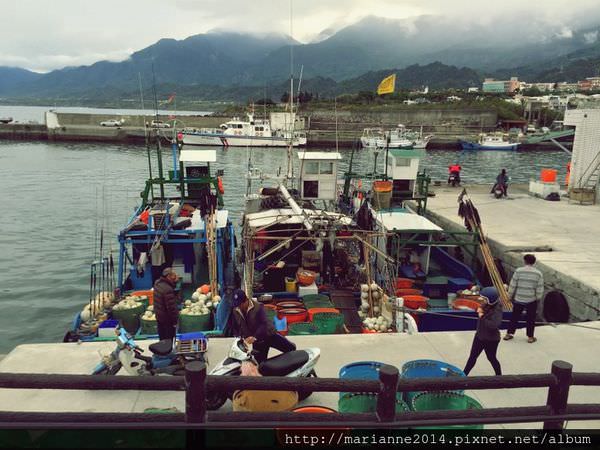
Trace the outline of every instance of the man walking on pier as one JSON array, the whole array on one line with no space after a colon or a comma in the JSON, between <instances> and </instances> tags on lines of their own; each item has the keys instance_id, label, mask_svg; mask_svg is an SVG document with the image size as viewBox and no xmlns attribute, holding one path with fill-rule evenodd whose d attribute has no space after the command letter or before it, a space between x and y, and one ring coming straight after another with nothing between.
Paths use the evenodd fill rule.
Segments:
<instances>
[{"instance_id":1,"label":"man walking on pier","mask_svg":"<svg viewBox=\"0 0 600 450\"><path fill-rule=\"evenodd\" d=\"M523 311L526 310L526 331L529 343L533 343L537 340L534 336L535 321L538 302L542 297L544 288L543 275L539 270L533 267L536 261L535 255L530 254L525 254L524 259L525 265L516 270L510 282L508 293L509 297L513 300L513 310L509 327L503 340L508 340L513 339L517 324Z\"/></svg>"}]
</instances>

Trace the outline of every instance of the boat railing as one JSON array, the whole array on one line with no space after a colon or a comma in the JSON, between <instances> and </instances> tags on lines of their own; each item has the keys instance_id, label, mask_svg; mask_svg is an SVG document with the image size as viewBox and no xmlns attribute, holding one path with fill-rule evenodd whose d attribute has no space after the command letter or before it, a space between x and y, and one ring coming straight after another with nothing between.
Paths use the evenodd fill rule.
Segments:
<instances>
[{"instance_id":1,"label":"boat railing","mask_svg":"<svg viewBox=\"0 0 600 450\"><path fill-rule=\"evenodd\" d=\"M544 430L559 432L564 429L565 421L581 421L600 419L600 403L573 404L568 401L571 386L600 386L600 373L572 373L572 364L562 361L553 361L550 373L538 374L405 379L400 377L398 368L390 365L381 366L378 379L369 380L328 378L265 377L231 377L207 375L206 363L196 361L186 364L184 376L154 377L139 377L18 373L0 373L0 389L46 389L100 391L130 390L145 391L185 391L185 412L165 412L160 414L129 412L82 412L0 411L0 428L40 427L44 429L87 428L105 429L124 428L151 429L162 428L196 430L227 428L272 428L276 423L278 427L306 428L315 429L336 427L349 428L391 428L518 423L543 423ZM371 413L345 413L333 412L328 414L281 412L249 412L207 411L206 400L208 392L231 393L238 390L271 391L371 393L377 396L376 411ZM428 391L522 389L547 388L547 401L540 406L518 406L460 410L396 412L397 393ZM188 434L188 439L196 438Z\"/></svg>"}]
</instances>

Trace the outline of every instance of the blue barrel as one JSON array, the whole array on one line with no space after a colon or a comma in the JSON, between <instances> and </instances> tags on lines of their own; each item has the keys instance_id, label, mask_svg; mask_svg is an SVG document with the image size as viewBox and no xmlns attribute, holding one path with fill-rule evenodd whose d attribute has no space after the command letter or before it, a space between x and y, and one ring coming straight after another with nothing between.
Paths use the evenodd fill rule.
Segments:
<instances>
[{"instance_id":1,"label":"blue barrel","mask_svg":"<svg viewBox=\"0 0 600 450\"><path fill-rule=\"evenodd\" d=\"M406 363L402 366L401 377L404 378L441 378L454 376L463 377L465 376L464 372L457 367L440 361L432 360L414 360ZM414 392L405 392L405 401L408 405L412 405L413 398L421 392L416 391ZM451 391L452 392L461 394L465 391L459 390Z\"/></svg>"},{"instance_id":2,"label":"blue barrel","mask_svg":"<svg viewBox=\"0 0 600 450\"><path fill-rule=\"evenodd\" d=\"M384 363L373 361L362 361L358 362L352 363L342 367L339 372L339 379L351 379L374 380L379 380L379 370ZM340 392L340 398L346 393Z\"/></svg>"}]
</instances>

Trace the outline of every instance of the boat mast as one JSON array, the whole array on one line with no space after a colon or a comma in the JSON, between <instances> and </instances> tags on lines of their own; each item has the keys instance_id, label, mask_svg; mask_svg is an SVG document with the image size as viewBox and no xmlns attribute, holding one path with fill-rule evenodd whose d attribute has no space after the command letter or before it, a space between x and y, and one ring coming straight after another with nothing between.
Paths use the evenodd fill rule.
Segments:
<instances>
[{"instance_id":1,"label":"boat mast","mask_svg":"<svg viewBox=\"0 0 600 450\"><path fill-rule=\"evenodd\" d=\"M290 115L291 121L289 141L287 156L287 178L291 184L293 177L292 151L293 145L294 126L293 111L293 96L294 92L293 75L293 0L290 0L290 93L289 97L290 107Z\"/></svg>"}]
</instances>

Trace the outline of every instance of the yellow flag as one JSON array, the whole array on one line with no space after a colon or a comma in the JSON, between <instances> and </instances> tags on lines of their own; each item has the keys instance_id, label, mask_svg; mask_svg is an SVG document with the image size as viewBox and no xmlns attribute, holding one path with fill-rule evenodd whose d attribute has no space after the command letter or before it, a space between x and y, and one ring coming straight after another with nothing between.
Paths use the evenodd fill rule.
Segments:
<instances>
[{"instance_id":1,"label":"yellow flag","mask_svg":"<svg viewBox=\"0 0 600 450\"><path fill-rule=\"evenodd\" d=\"M396 74L393 74L389 76L382 80L378 87L377 92L378 95L393 93L395 89Z\"/></svg>"}]
</instances>

